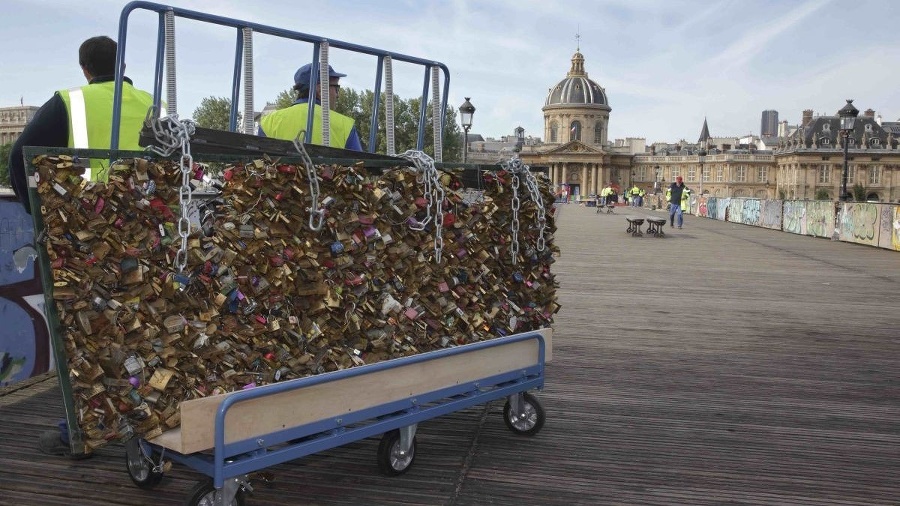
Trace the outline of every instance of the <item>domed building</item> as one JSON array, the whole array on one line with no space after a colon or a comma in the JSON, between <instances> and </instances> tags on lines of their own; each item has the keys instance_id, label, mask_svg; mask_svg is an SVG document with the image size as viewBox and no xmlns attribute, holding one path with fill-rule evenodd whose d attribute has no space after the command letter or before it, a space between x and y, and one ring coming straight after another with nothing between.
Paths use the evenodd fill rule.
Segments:
<instances>
[{"instance_id":1,"label":"domed building","mask_svg":"<svg viewBox=\"0 0 900 506\"><path fill-rule=\"evenodd\" d=\"M586 196L596 194L608 183L619 188L629 183L629 179L621 176L629 171L631 153L619 155L608 144L607 134L611 108L604 88L588 77L584 56L577 49L571 60L571 68L563 79L550 88L543 109L544 121L543 144L536 146L526 146L519 155L524 162L534 168L547 167L553 186L572 195Z\"/></svg>"}]
</instances>

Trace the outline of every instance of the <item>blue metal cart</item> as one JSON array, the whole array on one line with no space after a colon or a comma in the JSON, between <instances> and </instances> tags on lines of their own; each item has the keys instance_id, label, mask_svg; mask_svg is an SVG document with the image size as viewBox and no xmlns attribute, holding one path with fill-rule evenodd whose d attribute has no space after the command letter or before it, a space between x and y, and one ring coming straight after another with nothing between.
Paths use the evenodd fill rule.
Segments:
<instances>
[{"instance_id":1,"label":"blue metal cart","mask_svg":"<svg viewBox=\"0 0 900 506\"><path fill-rule=\"evenodd\" d=\"M503 412L507 427L517 434L530 436L540 432L545 420L544 410L529 390L543 388L545 360L552 348L552 330L544 329L436 351L181 403L182 426L150 441L134 438L127 443L126 462L131 479L141 488L152 488L161 481L166 458L185 465L210 477L194 486L187 505L241 505L250 488L249 475L265 468L383 433L377 456L379 469L386 475L399 475L411 469L416 455L416 430L419 422L501 398L507 399Z\"/></svg>"}]
</instances>

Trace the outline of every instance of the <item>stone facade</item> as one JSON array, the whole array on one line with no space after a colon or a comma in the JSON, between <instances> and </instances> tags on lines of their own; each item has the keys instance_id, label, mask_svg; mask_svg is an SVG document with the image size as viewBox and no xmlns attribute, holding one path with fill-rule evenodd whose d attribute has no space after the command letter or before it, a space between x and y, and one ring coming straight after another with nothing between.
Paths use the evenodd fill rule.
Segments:
<instances>
[{"instance_id":1,"label":"stone facade","mask_svg":"<svg viewBox=\"0 0 900 506\"><path fill-rule=\"evenodd\" d=\"M0 145L11 144L16 140L23 130L26 124L30 122L36 112L39 108L35 106L23 106L5 107L0 108Z\"/></svg>"}]
</instances>

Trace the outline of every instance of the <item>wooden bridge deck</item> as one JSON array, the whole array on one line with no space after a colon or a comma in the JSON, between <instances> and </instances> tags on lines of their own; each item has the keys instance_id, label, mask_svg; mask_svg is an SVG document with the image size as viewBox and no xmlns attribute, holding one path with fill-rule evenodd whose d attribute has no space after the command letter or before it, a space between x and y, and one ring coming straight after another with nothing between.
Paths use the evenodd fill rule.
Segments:
<instances>
[{"instance_id":1,"label":"wooden bridge deck","mask_svg":"<svg viewBox=\"0 0 900 506\"><path fill-rule=\"evenodd\" d=\"M375 463L377 439L366 440L273 468L275 483L258 486L248 505L344 504L509 505L580 504L691 505L722 504L874 505L900 503L900 253L689 217L684 230L665 228L666 238L627 235L624 213L663 216L651 211L618 209L616 214L596 214L592 208L563 205L556 240L564 252L556 264L562 307L554 327L554 362L548 365L546 390L537 394L549 416L543 431L533 439L515 436L504 427L501 402L457 412L420 425L417 462L409 474L394 478L381 477ZM37 435L61 416L61 398L52 376L0 393L0 503L36 505L157 505L181 503L200 475L177 465L153 492L135 488L126 474L122 446L105 447L92 459L78 462L40 454L36 449Z\"/></svg>"}]
</instances>

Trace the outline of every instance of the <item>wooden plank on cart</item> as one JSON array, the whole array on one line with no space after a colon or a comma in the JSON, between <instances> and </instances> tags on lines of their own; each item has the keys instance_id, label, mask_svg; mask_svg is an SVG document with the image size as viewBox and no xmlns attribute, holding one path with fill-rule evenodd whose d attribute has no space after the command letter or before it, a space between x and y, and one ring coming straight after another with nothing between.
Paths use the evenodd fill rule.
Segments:
<instances>
[{"instance_id":1,"label":"wooden plank on cart","mask_svg":"<svg viewBox=\"0 0 900 506\"><path fill-rule=\"evenodd\" d=\"M238 403L229 410L226 419L225 442L229 443L262 436L292 427L296 427L357 411L517 370L539 364L539 342L535 339L501 344L500 345L408 364L299 388ZM214 447L214 420L220 404L232 393L187 401L180 403L181 427L151 440L154 444L185 454L206 450ZM545 342L545 363L552 357L552 329L544 329L534 332L542 335Z\"/></svg>"}]
</instances>

